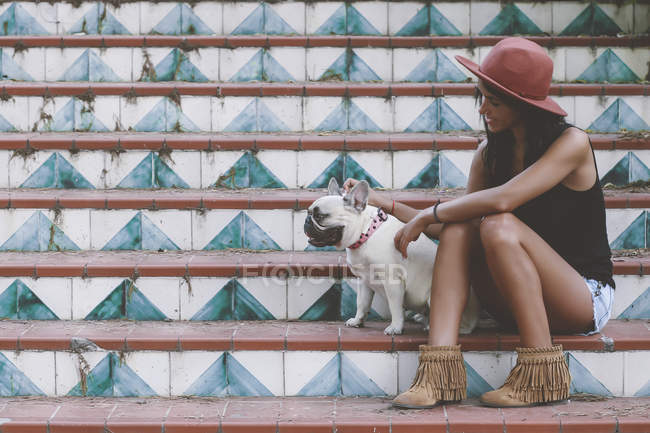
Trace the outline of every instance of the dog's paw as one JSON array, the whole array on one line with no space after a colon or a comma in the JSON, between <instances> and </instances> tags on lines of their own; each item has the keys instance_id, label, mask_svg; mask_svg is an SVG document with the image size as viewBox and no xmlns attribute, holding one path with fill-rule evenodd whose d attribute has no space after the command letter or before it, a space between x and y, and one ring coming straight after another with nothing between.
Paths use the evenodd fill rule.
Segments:
<instances>
[{"instance_id":1,"label":"dog's paw","mask_svg":"<svg viewBox=\"0 0 650 433\"><path fill-rule=\"evenodd\" d=\"M403 327L393 326L392 324L385 328L384 333L384 334L389 335L403 334L402 333Z\"/></svg>"},{"instance_id":2,"label":"dog's paw","mask_svg":"<svg viewBox=\"0 0 650 433\"><path fill-rule=\"evenodd\" d=\"M363 326L363 322L361 319L351 318L352 319L348 319L345 323L346 326L351 327L361 327Z\"/></svg>"},{"instance_id":3,"label":"dog's paw","mask_svg":"<svg viewBox=\"0 0 650 433\"><path fill-rule=\"evenodd\" d=\"M420 313L416 313L412 315L411 320L412 320L417 323L422 324L428 324L429 320L428 316L424 314Z\"/></svg>"}]
</instances>

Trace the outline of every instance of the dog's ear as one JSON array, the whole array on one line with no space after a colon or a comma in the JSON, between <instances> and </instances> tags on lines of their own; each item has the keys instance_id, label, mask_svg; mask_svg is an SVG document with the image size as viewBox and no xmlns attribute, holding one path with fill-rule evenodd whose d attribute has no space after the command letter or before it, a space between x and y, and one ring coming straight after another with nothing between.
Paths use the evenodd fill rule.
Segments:
<instances>
[{"instance_id":1,"label":"dog's ear","mask_svg":"<svg viewBox=\"0 0 650 433\"><path fill-rule=\"evenodd\" d=\"M338 196L343 195L341 190L335 177L332 177L329 182L328 187L328 191L329 195L334 195Z\"/></svg>"},{"instance_id":2,"label":"dog's ear","mask_svg":"<svg viewBox=\"0 0 650 433\"><path fill-rule=\"evenodd\" d=\"M352 208L358 212L360 212L364 210L367 204L369 192L369 185L366 180L362 180L355 185L343 198L344 206Z\"/></svg>"}]
</instances>

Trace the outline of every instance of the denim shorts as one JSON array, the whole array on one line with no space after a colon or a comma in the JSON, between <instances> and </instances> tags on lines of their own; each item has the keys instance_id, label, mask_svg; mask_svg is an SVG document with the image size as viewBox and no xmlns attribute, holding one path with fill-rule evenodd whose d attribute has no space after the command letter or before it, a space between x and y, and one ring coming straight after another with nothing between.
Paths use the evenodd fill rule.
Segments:
<instances>
[{"instance_id":1,"label":"denim shorts","mask_svg":"<svg viewBox=\"0 0 650 433\"><path fill-rule=\"evenodd\" d=\"M614 295L614 289L609 285L593 279L585 279L585 282L590 291L593 305L593 320L594 326L592 330L580 335L591 335L600 332L610 318L612 310Z\"/></svg>"}]
</instances>

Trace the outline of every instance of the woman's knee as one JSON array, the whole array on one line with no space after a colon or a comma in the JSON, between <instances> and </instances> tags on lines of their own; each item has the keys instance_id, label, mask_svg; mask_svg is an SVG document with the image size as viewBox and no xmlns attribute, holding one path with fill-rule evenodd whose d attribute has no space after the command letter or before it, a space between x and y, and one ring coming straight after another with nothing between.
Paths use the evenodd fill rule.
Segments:
<instances>
[{"instance_id":1,"label":"woman's knee","mask_svg":"<svg viewBox=\"0 0 650 433\"><path fill-rule=\"evenodd\" d=\"M487 250L491 249L497 246L501 246L518 242L517 233L517 229L519 221L512 213L501 213L485 216L481 222L479 228L480 237L483 247Z\"/></svg>"},{"instance_id":2,"label":"woman's knee","mask_svg":"<svg viewBox=\"0 0 650 433\"><path fill-rule=\"evenodd\" d=\"M469 222L451 223L445 223L440 234L440 241L450 242L457 243L455 242L469 241L478 235L478 223L475 221L467 221Z\"/></svg>"}]
</instances>

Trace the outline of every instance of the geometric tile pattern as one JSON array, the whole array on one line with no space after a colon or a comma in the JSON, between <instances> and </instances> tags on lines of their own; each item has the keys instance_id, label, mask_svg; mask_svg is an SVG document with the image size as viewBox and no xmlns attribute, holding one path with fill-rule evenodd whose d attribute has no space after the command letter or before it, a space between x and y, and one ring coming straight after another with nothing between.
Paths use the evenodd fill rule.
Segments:
<instances>
[{"instance_id":1,"label":"geometric tile pattern","mask_svg":"<svg viewBox=\"0 0 650 433\"><path fill-rule=\"evenodd\" d=\"M649 216L648 211L642 211L640 215L625 229L621 233L617 238L612 241L610 245L612 249L632 249L647 248L650 231L650 226L648 223Z\"/></svg>"},{"instance_id":2,"label":"geometric tile pattern","mask_svg":"<svg viewBox=\"0 0 650 433\"><path fill-rule=\"evenodd\" d=\"M484 28L480 31L479 35L514 35L518 34L539 35L545 33L514 4L507 4L495 18Z\"/></svg>"},{"instance_id":3,"label":"geometric tile pattern","mask_svg":"<svg viewBox=\"0 0 650 433\"><path fill-rule=\"evenodd\" d=\"M209 80L189 59L187 55L180 49L174 48L155 68L155 81L176 81L205 82ZM150 81L152 77L145 77L144 81Z\"/></svg>"},{"instance_id":4,"label":"geometric tile pattern","mask_svg":"<svg viewBox=\"0 0 650 433\"><path fill-rule=\"evenodd\" d=\"M344 152L339 154L330 165L309 184L308 188L325 188L333 176L341 185L348 178L353 178L367 181L372 188L381 187L378 181L363 168L350 154Z\"/></svg>"},{"instance_id":5,"label":"geometric tile pattern","mask_svg":"<svg viewBox=\"0 0 650 433\"><path fill-rule=\"evenodd\" d=\"M371 35L377 36L382 34L350 3L344 3L314 32L319 35Z\"/></svg>"},{"instance_id":6,"label":"geometric tile pattern","mask_svg":"<svg viewBox=\"0 0 650 433\"><path fill-rule=\"evenodd\" d=\"M612 394L598 379L594 377L590 370L577 360L573 354L567 352L566 356L571 376L570 394L583 393L605 396L612 396Z\"/></svg>"},{"instance_id":7,"label":"geometric tile pattern","mask_svg":"<svg viewBox=\"0 0 650 433\"><path fill-rule=\"evenodd\" d=\"M436 98L433 103L426 108L405 130L405 132L429 132L442 131L465 130L471 130L471 127L441 98Z\"/></svg>"},{"instance_id":8,"label":"geometric tile pattern","mask_svg":"<svg viewBox=\"0 0 650 433\"><path fill-rule=\"evenodd\" d=\"M425 36L429 35L448 36L460 36L461 32L445 17L440 12L433 4L426 6L418 11L416 15L407 22L396 34L396 36Z\"/></svg>"},{"instance_id":9,"label":"geometric tile pattern","mask_svg":"<svg viewBox=\"0 0 650 433\"><path fill-rule=\"evenodd\" d=\"M434 188L438 187L453 188L462 187L467 184L467 179L464 173L453 164L444 154L437 152L434 156L431 162L424 167L404 188Z\"/></svg>"},{"instance_id":10,"label":"geometric tile pattern","mask_svg":"<svg viewBox=\"0 0 650 433\"><path fill-rule=\"evenodd\" d=\"M163 251L177 250L181 249L145 215L140 211L101 249L105 251L118 250L140 250Z\"/></svg>"},{"instance_id":11,"label":"geometric tile pattern","mask_svg":"<svg viewBox=\"0 0 650 433\"><path fill-rule=\"evenodd\" d=\"M251 152L245 152L235 163L235 164L231 167L215 182L215 186L233 189L250 188L286 188L282 181L278 178Z\"/></svg>"},{"instance_id":12,"label":"geometric tile pattern","mask_svg":"<svg viewBox=\"0 0 650 433\"><path fill-rule=\"evenodd\" d=\"M246 214L242 210L202 249L207 250L246 249L255 250L281 250L281 248L267 233Z\"/></svg>"},{"instance_id":13,"label":"geometric tile pattern","mask_svg":"<svg viewBox=\"0 0 650 433\"><path fill-rule=\"evenodd\" d=\"M63 74L58 81L80 81L103 82L118 82L123 80L105 63L101 59L93 50L86 49Z\"/></svg>"},{"instance_id":14,"label":"geometric tile pattern","mask_svg":"<svg viewBox=\"0 0 650 433\"><path fill-rule=\"evenodd\" d=\"M162 98L134 127L135 131L142 132L197 132L200 130L183 112L179 104L169 98Z\"/></svg>"},{"instance_id":15,"label":"geometric tile pattern","mask_svg":"<svg viewBox=\"0 0 650 433\"><path fill-rule=\"evenodd\" d=\"M34 80L22 67L15 62L11 55L8 54L5 49L0 48L0 78L3 80L30 81Z\"/></svg>"},{"instance_id":16,"label":"geometric tile pattern","mask_svg":"<svg viewBox=\"0 0 650 433\"><path fill-rule=\"evenodd\" d=\"M131 34L116 18L110 11L108 11L105 4L98 2L89 8L87 13L68 30L69 33L104 34L115 35L113 34L126 35Z\"/></svg>"},{"instance_id":17,"label":"geometric tile pattern","mask_svg":"<svg viewBox=\"0 0 650 433\"><path fill-rule=\"evenodd\" d=\"M350 48L347 48L343 54L336 59L334 63L327 68L319 78L320 81L330 80L345 81L381 81L381 78L369 67L367 63Z\"/></svg>"},{"instance_id":18,"label":"geometric tile pattern","mask_svg":"<svg viewBox=\"0 0 650 433\"><path fill-rule=\"evenodd\" d=\"M157 153L151 152L117 185L117 188L189 188L189 185L174 172L160 157Z\"/></svg>"},{"instance_id":19,"label":"geometric tile pattern","mask_svg":"<svg viewBox=\"0 0 650 433\"><path fill-rule=\"evenodd\" d=\"M51 125L39 129L60 132L79 131L84 132L109 132L108 128L98 119L95 116L89 103L83 101L73 96L54 116Z\"/></svg>"},{"instance_id":20,"label":"geometric tile pattern","mask_svg":"<svg viewBox=\"0 0 650 433\"><path fill-rule=\"evenodd\" d=\"M234 29L231 34L236 35L269 34L269 35L290 34L295 34L297 33L268 3L260 2L259 6Z\"/></svg>"},{"instance_id":21,"label":"geometric tile pattern","mask_svg":"<svg viewBox=\"0 0 650 433\"><path fill-rule=\"evenodd\" d=\"M218 291L216 295L197 312L190 320L196 321L233 320L272 320L276 318L240 283L236 279L231 279L227 284Z\"/></svg>"},{"instance_id":22,"label":"geometric tile pattern","mask_svg":"<svg viewBox=\"0 0 650 433\"><path fill-rule=\"evenodd\" d=\"M99 304L85 317L85 320L123 320L125 319L143 321L158 321L167 319L165 315L138 289L133 281L125 279Z\"/></svg>"},{"instance_id":23,"label":"geometric tile pattern","mask_svg":"<svg viewBox=\"0 0 650 433\"><path fill-rule=\"evenodd\" d=\"M255 97L224 129L225 132L278 132L290 130L282 120L277 117L268 107L262 98Z\"/></svg>"},{"instance_id":24,"label":"geometric tile pattern","mask_svg":"<svg viewBox=\"0 0 650 433\"><path fill-rule=\"evenodd\" d=\"M641 80L609 47L575 80L586 82L598 82L621 83L637 82Z\"/></svg>"},{"instance_id":25,"label":"geometric tile pattern","mask_svg":"<svg viewBox=\"0 0 650 433\"><path fill-rule=\"evenodd\" d=\"M603 36L614 36L624 31L598 6L596 2L591 2L560 34L560 36L576 36L580 35Z\"/></svg>"},{"instance_id":26,"label":"geometric tile pattern","mask_svg":"<svg viewBox=\"0 0 650 433\"><path fill-rule=\"evenodd\" d=\"M39 298L28 286L19 279L17 279L0 294L0 319L17 320L58 320L58 317Z\"/></svg>"},{"instance_id":27,"label":"geometric tile pattern","mask_svg":"<svg viewBox=\"0 0 650 433\"><path fill-rule=\"evenodd\" d=\"M381 132L381 128L356 104L347 97L315 128L315 131L342 131L353 130L369 132Z\"/></svg>"},{"instance_id":28,"label":"geometric tile pattern","mask_svg":"<svg viewBox=\"0 0 650 433\"><path fill-rule=\"evenodd\" d=\"M599 132L616 132L622 130L633 131L646 130L650 128L644 119L638 114L627 104L623 98L619 97L595 120L591 124L587 129Z\"/></svg>"},{"instance_id":29,"label":"geometric tile pattern","mask_svg":"<svg viewBox=\"0 0 650 433\"><path fill-rule=\"evenodd\" d=\"M5 397L39 395L46 395L34 383L7 358L4 354L0 353L0 396Z\"/></svg>"},{"instance_id":30,"label":"geometric tile pattern","mask_svg":"<svg viewBox=\"0 0 650 433\"><path fill-rule=\"evenodd\" d=\"M617 318L620 319L646 319L650 317L650 286L630 304Z\"/></svg>"},{"instance_id":31,"label":"geometric tile pattern","mask_svg":"<svg viewBox=\"0 0 650 433\"><path fill-rule=\"evenodd\" d=\"M262 81L284 82L291 81L296 81L286 69L271 55L267 49L261 49L229 80L235 82ZM185 80L181 78L178 80L187 81L198 81L196 80Z\"/></svg>"},{"instance_id":32,"label":"geometric tile pattern","mask_svg":"<svg viewBox=\"0 0 650 433\"><path fill-rule=\"evenodd\" d=\"M5 241L0 247L0 251L71 251L80 249L65 233L42 212L37 210L24 222L22 226Z\"/></svg>"},{"instance_id":33,"label":"geometric tile pattern","mask_svg":"<svg viewBox=\"0 0 650 433\"><path fill-rule=\"evenodd\" d=\"M215 32L198 16L194 12L187 4L182 3L178 3L159 23L155 25L151 31L152 34L173 35L187 34L192 35L205 35L212 34Z\"/></svg>"},{"instance_id":34,"label":"geometric tile pattern","mask_svg":"<svg viewBox=\"0 0 650 433\"><path fill-rule=\"evenodd\" d=\"M418 82L461 82L466 80L467 76L456 66L448 58L440 49L435 49L412 71L406 77L405 81Z\"/></svg>"},{"instance_id":35,"label":"geometric tile pattern","mask_svg":"<svg viewBox=\"0 0 650 433\"><path fill-rule=\"evenodd\" d=\"M299 318L299 320L312 321L343 321L355 316L356 312L356 293L346 281L336 282L319 298L309 307L305 311ZM365 319L371 321L383 320L383 318L372 308Z\"/></svg>"},{"instance_id":36,"label":"geometric tile pattern","mask_svg":"<svg viewBox=\"0 0 650 433\"><path fill-rule=\"evenodd\" d=\"M78 171L58 152L54 152L49 158L20 185L20 188L53 188L76 189L94 189L93 185Z\"/></svg>"},{"instance_id":37,"label":"geometric tile pattern","mask_svg":"<svg viewBox=\"0 0 650 433\"><path fill-rule=\"evenodd\" d=\"M385 392L354 363L349 357L340 352L335 354L329 362L299 391L297 395L302 396L386 396Z\"/></svg>"},{"instance_id":38,"label":"geometric tile pattern","mask_svg":"<svg viewBox=\"0 0 650 433\"><path fill-rule=\"evenodd\" d=\"M14 2L0 15L0 27L2 31L1 35L7 36L12 35L45 35L49 33L33 16L29 14L21 4Z\"/></svg>"},{"instance_id":39,"label":"geometric tile pattern","mask_svg":"<svg viewBox=\"0 0 650 433\"><path fill-rule=\"evenodd\" d=\"M650 170L634 152L627 152L624 157L611 168L601 179L601 185L611 184L617 186L623 186L637 182L645 182L650 181Z\"/></svg>"}]
</instances>

